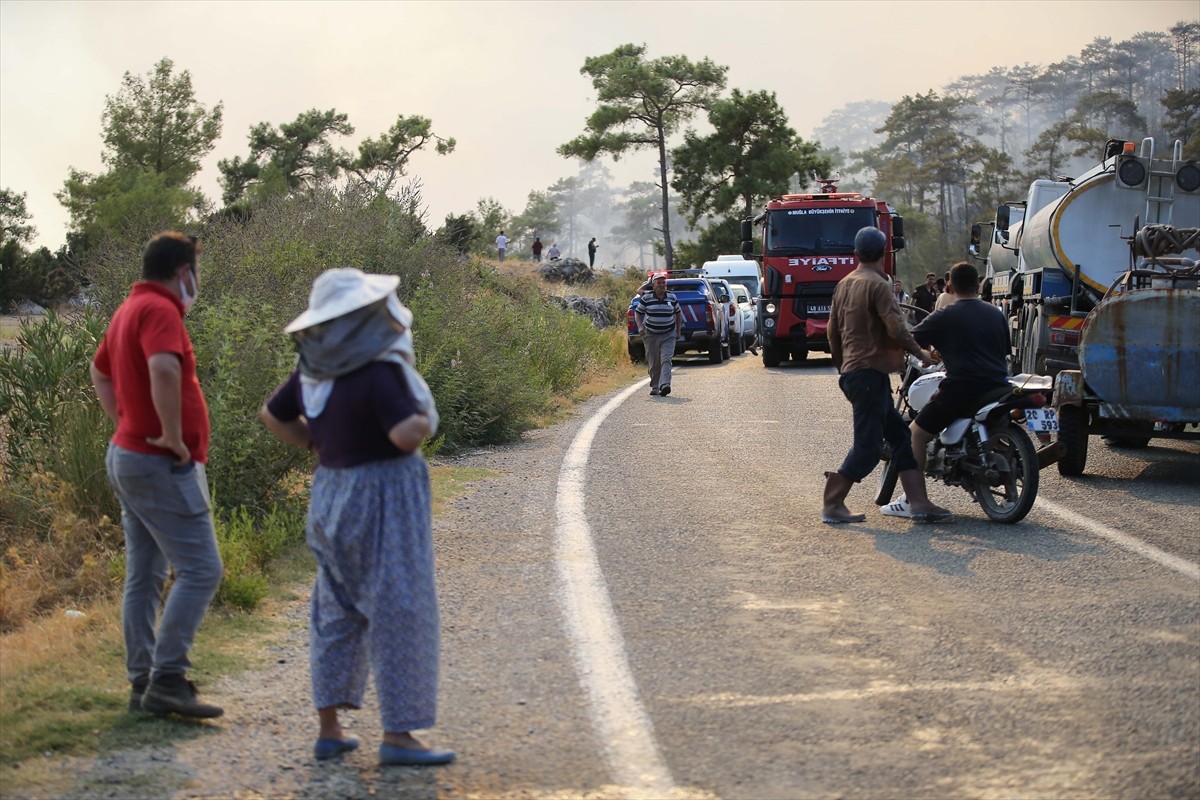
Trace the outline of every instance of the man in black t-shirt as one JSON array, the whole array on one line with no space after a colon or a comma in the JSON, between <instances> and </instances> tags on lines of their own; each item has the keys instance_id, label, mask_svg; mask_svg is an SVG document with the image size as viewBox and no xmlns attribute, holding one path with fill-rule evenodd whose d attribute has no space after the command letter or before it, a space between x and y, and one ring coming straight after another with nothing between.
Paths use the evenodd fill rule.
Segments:
<instances>
[{"instance_id":1,"label":"man in black t-shirt","mask_svg":"<svg viewBox=\"0 0 1200 800\"><path fill-rule=\"evenodd\" d=\"M912 304L922 309L928 313L932 313L935 305L938 294L936 283L936 275L931 272L926 275L925 283L923 285L916 287L912 294Z\"/></svg>"},{"instance_id":2,"label":"man in black t-shirt","mask_svg":"<svg viewBox=\"0 0 1200 800\"><path fill-rule=\"evenodd\" d=\"M927 444L954 420L970 416L977 410L979 398L991 391L1008 386L1006 357L1010 351L1010 338L1007 320L999 309L978 299L979 276L975 267L963 261L951 270L951 282L958 300L928 317L913 329L913 336L921 346L937 348L946 367L947 375L932 398L918 414L911 426L913 452L923 472Z\"/></svg>"}]
</instances>

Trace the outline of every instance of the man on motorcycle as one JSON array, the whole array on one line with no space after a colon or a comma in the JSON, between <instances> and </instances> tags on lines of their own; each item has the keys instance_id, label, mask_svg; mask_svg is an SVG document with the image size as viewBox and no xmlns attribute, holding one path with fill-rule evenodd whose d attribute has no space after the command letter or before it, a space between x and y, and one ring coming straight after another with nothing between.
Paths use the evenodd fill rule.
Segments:
<instances>
[{"instance_id":1,"label":"man on motorcycle","mask_svg":"<svg viewBox=\"0 0 1200 800\"><path fill-rule=\"evenodd\" d=\"M913 337L924 347L932 347L938 351L946 367L946 376L930 400L921 410L911 425L912 449L920 471L924 474L928 444L953 421L971 416L979 409L983 396L1009 386L1006 358L1010 351L1009 327L1002 311L978 298L979 274L973 265L962 261L951 269L950 278L956 298L953 303L928 316L912 330ZM882 507L880 512L888 516L911 517L912 513L906 497Z\"/></svg>"}]
</instances>

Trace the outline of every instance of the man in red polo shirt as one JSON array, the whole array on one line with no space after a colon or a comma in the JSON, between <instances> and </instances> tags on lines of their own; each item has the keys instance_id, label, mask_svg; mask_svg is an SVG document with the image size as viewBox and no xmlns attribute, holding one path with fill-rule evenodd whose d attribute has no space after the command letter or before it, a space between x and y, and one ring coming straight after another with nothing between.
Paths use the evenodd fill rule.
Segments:
<instances>
[{"instance_id":1,"label":"man in red polo shirt","mask_svg":"<svg viewBox=\"0 0 1200 800\"><path fill-rule=\"evenodd\" d=\"M205 470L209 433L208 411L197 379L194 351L182 318L196 298L199 283L198 244L193 237L167 231L150 240L143 254L142 278L114 315L89 369L103 411L117 424L105 458L108 479L120 503L126 546L126 574L122 611L128 675L132 686L129 709L204 718L221 716L223 709L198 701L194 685L186 679L192 642L222 577L223 568L215 535ZM176 579L157 619L169 564Z\"/></svg>"}]
</instances>

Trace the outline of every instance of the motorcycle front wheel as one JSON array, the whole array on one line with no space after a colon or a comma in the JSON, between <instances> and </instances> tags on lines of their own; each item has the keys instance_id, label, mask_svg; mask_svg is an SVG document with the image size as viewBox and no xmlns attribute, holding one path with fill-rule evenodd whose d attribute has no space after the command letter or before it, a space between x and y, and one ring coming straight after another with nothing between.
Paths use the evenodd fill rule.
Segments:
<instances>
[{"instance_id":1,"label":"motorcycle front wheel","mask_svg":"<svg viewBox=\"0 0 1200 800\"><path fill-rule=\"evenodd\" d=\"M1007 524L1019 522L1029 513L1035 501L1039 483L1039 471L1036 450L1028 435L1022 429L1011 426L1006 426L994 432L987 442L984 454L995 480L980 475L975 486L977 499L987 516L994 521Z\"/></svg>"}]
</instances>

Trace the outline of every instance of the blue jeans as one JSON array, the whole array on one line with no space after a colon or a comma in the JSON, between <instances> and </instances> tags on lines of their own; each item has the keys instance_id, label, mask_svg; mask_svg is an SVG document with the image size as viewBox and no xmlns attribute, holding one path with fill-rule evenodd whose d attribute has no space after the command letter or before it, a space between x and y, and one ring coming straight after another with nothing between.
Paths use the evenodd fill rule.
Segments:
<instances>
[{"instance_id":1,"label":"blue jeans","mask_svg":"<svg viewBox=\"0 0 1200 800\"><path fill-rule=\"evenodd\" d=\"M860 369L841 375L839 379L839 387L852 406L854 434L853 444L838 472L857 484L873 471L881 460L884 440L890 445L893 458L899 471L918 468L912 452L910 430L892 403L890 377L874 369Z\"/></svg>"},{"instance_id":2,"label":"blue jeans","mask_svg":"<svg viewBox=\"0 0 1200 800\"><path fill-rule=\"evenodd\" d=\"M110 444L105 458L109 482L120 503L126 547L126 570L122 614L128 676L130 682L140 682L167 674L184 674L191 665L187 657L202 620L222 578L223 568L216 540L204 465L194 462L176 468L173 457L135 453ZM157 618L169 564L176 578L162 610L161 621Z\"/></svg>"}]
</instances>

